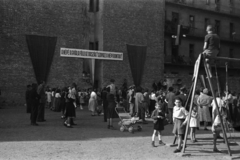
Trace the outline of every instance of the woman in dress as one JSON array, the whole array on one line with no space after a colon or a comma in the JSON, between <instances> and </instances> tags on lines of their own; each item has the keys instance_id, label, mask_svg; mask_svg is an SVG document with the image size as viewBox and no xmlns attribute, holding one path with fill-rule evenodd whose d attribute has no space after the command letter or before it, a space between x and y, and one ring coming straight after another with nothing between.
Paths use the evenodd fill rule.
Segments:
<instances>
[{"instance_id":1,"label":"woman in dress","mask_svg":"<svg viewBox=\"0 0 240 160\"><path fill-rule=\"evenodd\" d=\"M75 106L74 104L76 104L76 85L77 84L73 83L71 88L69 90L68 97L67 95L68 100L66 106L66 115L65 115L67 119L64 123L68 128L72 128L72 125L76 125L73 122L73 118L75 118L76 117Z\"/></svg>"},{"instance_id":2,"label":"woman in dress","mask_svg":"<svg viewBox=\"0 0 240 160\"><path fill-rule=\"evenodd\" d=\"M59 89L56 90L55 99L55 107L54 111L59 112L61 111L61 107L60 109L61 105L61 95L60 94L61 90Z\"/></svg>"},{"instance_id":3,"label":"woman in dress","mask_svg":"<svg viewBox=\"0 0 240 160\"><path fill-rule=\"evenodd\" d=\"M96 112L97 102L97 95L95 91L95 89L93 89L90 95L90 97L88 106L89 110L93 113L90 115L95 116L96 115L95 110Z\"/></svg>"},{"instance_id":4,"label":"woman in dress","mask_svg":"<svg viewBox=\"0 0 240 160\"><path fill-rule=\"evenodd\" d=\"M107 116L108 125L107 128L110 129L114 129L112 122L113 117L114 119L114 115L116 104L115 98L114 94L112 94L108 93L107 98L108 103ZM110 92L110 88L109 91L107 88L108 92Z\"/></svg>"},{"instance_id":5,"label":"woman in dress","mask_svg":"<svg viewBox=\"0 0 240 160\"><path fill-rule=\"evenodd\" d=\"M207 95L208 94L208 90L209 89L205 88L198 98L197 102L201 109L199 110L201 111L199 115L200 121L204 121L204 130L208 130L207 128L208 122L211 122L212 121L210 115L209 107L211 104L213 98Z\"/></svg>"}]
</instances>

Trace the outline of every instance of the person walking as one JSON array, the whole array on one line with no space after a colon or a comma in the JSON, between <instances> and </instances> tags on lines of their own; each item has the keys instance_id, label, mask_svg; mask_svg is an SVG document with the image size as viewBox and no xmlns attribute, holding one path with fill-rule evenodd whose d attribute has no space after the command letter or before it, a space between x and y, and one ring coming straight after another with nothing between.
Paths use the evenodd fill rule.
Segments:
<instances>
[{"instance_id":1,"label":"person walking","mask_svg":"<svg viewBox=\"0 0 240 160\"><path fill-rule=\"evenodd\" d=\"M154 125L154 129L152 137L152 146L155 147L156 147L155 144L155 136L158 136L159 144L160 145L162 146L166 144L162 141L162 135L161 133L164 129L164 124L165 114L163 108L163 103L156 103L155 109L152 114L151 117L153 120Z\"/></svg>"},{"instance_id":2,"label":"person walking","mask_svg":"<svg viewBox=\"0 0 240 160\"><path fill-rule=\"evenodd\" d=\"M146 124L147 123L145 119L145 110L144 101L144 97L142 93L142 89L139 85L136 89L135 104L135 110L136 114L139 118L140 119L141 119L143 124Z\"/></svg>"},{"instance_id":3,"label":"person walking","mask_svg":"<svg viewBox=\"0 0 240 160\"><path fill-rule=\"evenodd\" d=\"M46 121L45 118L45 104L46 100L45 87L45 83L46 82L42 81L41 82L37 89L37 92L39 96L39 102L38 115L37 120L38 122L42 122Z\"/></svg>"},{"instance_id":4,"label":"person walking","mask_svg":"<svg viewBox=\"0 0 240 160\"><path fill-rule=\"evenodd\" d=\"M211 106L212 100L213 98L207 95L208 93L208 89L206 88L200 93L200 97L199 95L197 102L200 108L201 108L200 111L201 111L199 115L200 121L204 121L204 130L208 130L207 128L208 122L211 122L210 112L209 109L210 104Z\"/></svg>"},{"instance_id":5,"label":"person walking","mask_svg":"<svg viewBox=\"0 0 240 160\"><path fill-rule=\"evenodd\" d=\"M108 123L107 128L110 129L115 129L113 126L112 120L114 117L115 108L117 103L116 103L114 94L111 94L110 89L111 91L110 87L106 87L108 88L106 89L108 93L107 94L108 107L107 112L107 121Z\"/></svg>"},{"instance_id":6,"label":"person walking","mask_svg":"<svg viewBox=\"0 0 240 160\"><path fill-rule=\"evenodd\" d=\"M168 114L169 118L168 116L169 122L171 124L173 124L173 117L172 119L173 114L173 110L174 104L175 94L173 92L174 88L173 90L173 87L169 87L168 92L165 98L165 102L167 103L168 110Z\"/></svg>"},{"instance_id":7,"label":"person walking","mask_svg":"<svg viewBox=\"0 0 240 160\"><path fill-rule=\"evenodd\" d=\"M25 93L26 107L26 113L31 113L31 89L32 89L31 85L27 85L27 89Z\"/></svg>"},{"instance_id":8,"label":"person walking","mask_svg":"<svg viewBox=\"0 0 240 160\"><path fill-rule=\"evenodd\" d=\"M39 98L40 98L37 92L37 84L35 83L32 84L32 89L30 95L31 112L31 125L36 126L38 126L37 122L36 124L38 113Z\"/></svg>"},{"instance_id":9,"label":"person walking","mask_svg":"<svg viewBox=\"0 0 240 160\"><path fill-rule=\"evenodd\" d=\"M91 112L92 112L91 116L95 116L96 115L97 101L97 95L95 91L95 89L93 89L90 95L90 97L88 107Z\"/></svg>"}]
</instances>

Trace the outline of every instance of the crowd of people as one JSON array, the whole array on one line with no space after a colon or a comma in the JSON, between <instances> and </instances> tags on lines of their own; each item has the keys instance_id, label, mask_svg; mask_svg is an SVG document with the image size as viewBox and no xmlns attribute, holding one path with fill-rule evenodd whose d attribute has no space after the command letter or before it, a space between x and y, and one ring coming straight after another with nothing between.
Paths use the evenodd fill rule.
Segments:
<instances>
[{"instance_id":1,"label":"crowd of people","mask_svg":"<svg viewBox=\"0 0 240 160\"><path fill-rule=\"evenodd\" d=\"M51 88L48 86L45 87L45 82L41 82L39 85L35 84L29 85L27 87L26 95L27 113L31 113L31 125L35 126L39 125L35 122L46 122L44 114L46 108L56 112L61 112L61 118L64 119L64 125L69 128L73 128L77 108L82 109L87 106L92 116L103 114L103 121L107 123L107 129L114 129L112 119L117 117L115 110L116 106L122 107L133 117L139 117L139 121L143 124L147 124L146 118L152 118L154 125L153 124L152 146L155 147L155 136L157 136L159 140L159 145L166 145L162 140L161 132L163 131L166 124L174 124L173 129L173 133L178 139L178 147L174 152L176 153L181 151L183 136L185 133L185 129L188 117L190 119L190 135L192 143L197 142L196 135L196 130L200 130L200 122L204 122L203 130L209 130L207 127L210 122L213 124L211 129L214 135L214 139L221 138L218 131L220 126L219 117L213 98L207 88L201 89L196 91L194 99L192 112L189 116L189 103L187 104L188 91L186 87L183 87L178 90L170 86L167 90L163 82L161 85L155 86L155 82L153 83L151 93L148 89L144 89L139 86L128 86L126 80L124 80L123 85L119 88L115 86L115 82L112 78L108 85L101 90L99 90L92 88L85 90L80 90L74 82L71 86L62 88ZM228 104L228 111L226 117L236 122L234 108L240 106L240 93L237 97L235 93L225 92L225 96L217 93L217 103L221 110L227 110L225 106ZM213 151L218 152L215 143Z\"/></svg>"}]
</instances>

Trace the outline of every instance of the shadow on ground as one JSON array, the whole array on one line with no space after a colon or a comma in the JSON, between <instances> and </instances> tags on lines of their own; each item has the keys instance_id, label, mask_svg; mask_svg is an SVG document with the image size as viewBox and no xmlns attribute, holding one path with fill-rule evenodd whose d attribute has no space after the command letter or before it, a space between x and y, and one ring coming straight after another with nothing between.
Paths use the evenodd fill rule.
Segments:
<instances>
[{"instance_id":1,"label":"shadow on ground","mask_svg":"<svg viewBox=\"0 0 240 160\"><path fill-rule=\"evenodd\" d=\"M107 129L107 123L103 121L103 116L91 116L90 112L87 111L86 106L84 110L76 109L77 118L74 120L77 125L72 128L67 128L63 125L63 121L61 118L61 112L53 112L46 108L45 113L46 122L38 122L39 126L30 126L30 114L25 113L25 107L6 107L0 109L0 124L1 132L0 141L61 141L88 140L92 140L108 138L116 138L147 137L151 137L153 129L153 124L150 120L147 124L141 124L143 129L141 132L136 131L134 134L127 132L129 131L121 132L120 133L118 124L119 120L118 118L114 119L114 126L117 130L111 130ZM166 125L164 131L162 132L163 136L172 136L172 142L174 138L172 132L173 125ZM197 132L199 138L201 134L209 134L209 138L203 138L198 140L208 141L212 141L211 131L205 131L201 130ZM192 144L195 145L205 145L205 143L201 144ZM239 141L240 139L239 137L234 137Z\"/></svg>"}]
</instances>

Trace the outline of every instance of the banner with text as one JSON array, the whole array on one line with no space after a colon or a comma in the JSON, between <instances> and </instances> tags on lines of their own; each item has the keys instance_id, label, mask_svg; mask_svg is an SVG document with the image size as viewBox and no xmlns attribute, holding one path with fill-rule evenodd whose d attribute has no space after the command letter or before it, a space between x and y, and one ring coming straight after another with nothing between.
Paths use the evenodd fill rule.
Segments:
<instances>
[{"instance_id":1,"label":"banner with text","mask_svg":"<svg viewBox=\"0 0 240 160\"><path fill-rule=\"evenodd\" d=\"M79 49L65 48L61 48L60 51L60 56L63 57L67 57L84 58L96 59L111 60L123 60L123 53L117 52L111 52L101 51L87 50Z\"/></svg>"}]
</instances>

